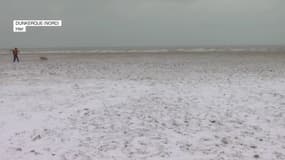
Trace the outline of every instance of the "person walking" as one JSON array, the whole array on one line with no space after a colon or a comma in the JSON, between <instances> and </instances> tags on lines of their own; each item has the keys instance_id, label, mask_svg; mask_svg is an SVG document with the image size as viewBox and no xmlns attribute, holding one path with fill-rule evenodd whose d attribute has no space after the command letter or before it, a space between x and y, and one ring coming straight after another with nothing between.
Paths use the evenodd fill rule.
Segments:
<instances>
[{"instance_id":1,"label":"person walking","mask_svg":"<svg viewBox=\"0 0 285 160\"><path fill-rule=\"evenodd\" d=\"M12 50L13 54L13 62L16 62L16 59L18 63L19 61L19 57L18 56L19 52L18 48L16 48Z\"/></svg>"}]
</instances>

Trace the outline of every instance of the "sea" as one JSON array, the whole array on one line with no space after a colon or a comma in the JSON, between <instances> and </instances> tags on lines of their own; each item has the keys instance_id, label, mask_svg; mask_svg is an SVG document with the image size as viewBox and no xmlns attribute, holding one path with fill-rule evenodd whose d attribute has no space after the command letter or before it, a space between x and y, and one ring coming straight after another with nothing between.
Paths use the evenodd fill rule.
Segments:
<instances>
[{"instance_id":1,"label":"sea","mask_svg":"<svg viewBox=\"0 0 285 160\"><path fill-rule=\"evenodd\" d=\"M266 46L262 46L193 46L189 47L185 46L169 47L62 47L40 48L19 48L21 54L66 54L87 53L142 53L171 53L184 52L195 53L218 52L284 52L285 50L285 45ZM11 53L11 49L5 48L1 49L0 50L0 54L9 54Z\"/></svg>"}]
</instances>

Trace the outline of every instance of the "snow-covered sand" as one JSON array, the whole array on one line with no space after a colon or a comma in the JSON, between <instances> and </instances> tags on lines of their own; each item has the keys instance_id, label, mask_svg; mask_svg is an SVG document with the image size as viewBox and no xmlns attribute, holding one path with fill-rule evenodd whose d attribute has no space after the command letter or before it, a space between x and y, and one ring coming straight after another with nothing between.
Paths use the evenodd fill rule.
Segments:
<instances>
[{"instance_id":1,"label":"snow-covered sand","mask_svg":"<svg viewBox=\"0 0 285 160\"><path fill-rule=\"evenodd\" d=\"M0 160L7 160L153 160L248 160L252 159L273 160L285 160L285 54L278 53L161 53L111 53L107 54L82 54L58 55L54 54L38 55L21 55L22 63L14 64L10 62L11 56L0 54ZM49 61L40 61L40 56L47 56Z\"/></svg>"}]
</instances>

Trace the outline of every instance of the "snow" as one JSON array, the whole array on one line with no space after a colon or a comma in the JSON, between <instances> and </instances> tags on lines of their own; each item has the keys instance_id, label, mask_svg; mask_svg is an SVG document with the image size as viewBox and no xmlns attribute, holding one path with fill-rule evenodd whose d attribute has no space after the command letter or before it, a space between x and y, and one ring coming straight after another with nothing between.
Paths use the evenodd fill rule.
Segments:
<instances>
[{"instance_id":1,"label":"snow","mask_svg":"<svg viewBox=\"0 0 285 160\"><path fill-rule=\"evenodd\" d=\"M0 151L1 159L6 160L120 160L134 159L155 160L173 159L178 160L201 160L218 159L237 160L262 159L281 160L285 158L285 55L278 53L181 53L110 53L106 54L61 54L21 55L22 62L18 64L11 63L9 55L0 55ZM47 56L49 61L40 61L41 56Z\"/></svg>"}]
</instances>

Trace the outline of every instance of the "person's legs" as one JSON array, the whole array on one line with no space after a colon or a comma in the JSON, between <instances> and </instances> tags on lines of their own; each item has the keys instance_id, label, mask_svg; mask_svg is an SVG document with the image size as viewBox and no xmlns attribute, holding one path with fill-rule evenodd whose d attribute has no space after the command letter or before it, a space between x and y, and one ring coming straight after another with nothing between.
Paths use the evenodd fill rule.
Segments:
<instances>
[{"instance_id":1,"label":"person's legs","mask_svg":"<svg viewBox=\"0 0 285 160\"><path fill-rule=\"evenodd\" d=\"M17 61L16 60L16 56L14 54L13 62Z\"/></svg>"},{"instance_id":2,"label":"person's legs","mask_svg":"<svg viewBox=\"0 0 285 160\"><path fill-rule=\"evenodd\" d=\"M17 62L19 62L19 58L20 57L16 56Z\"/></svg>"}]
</instances>

